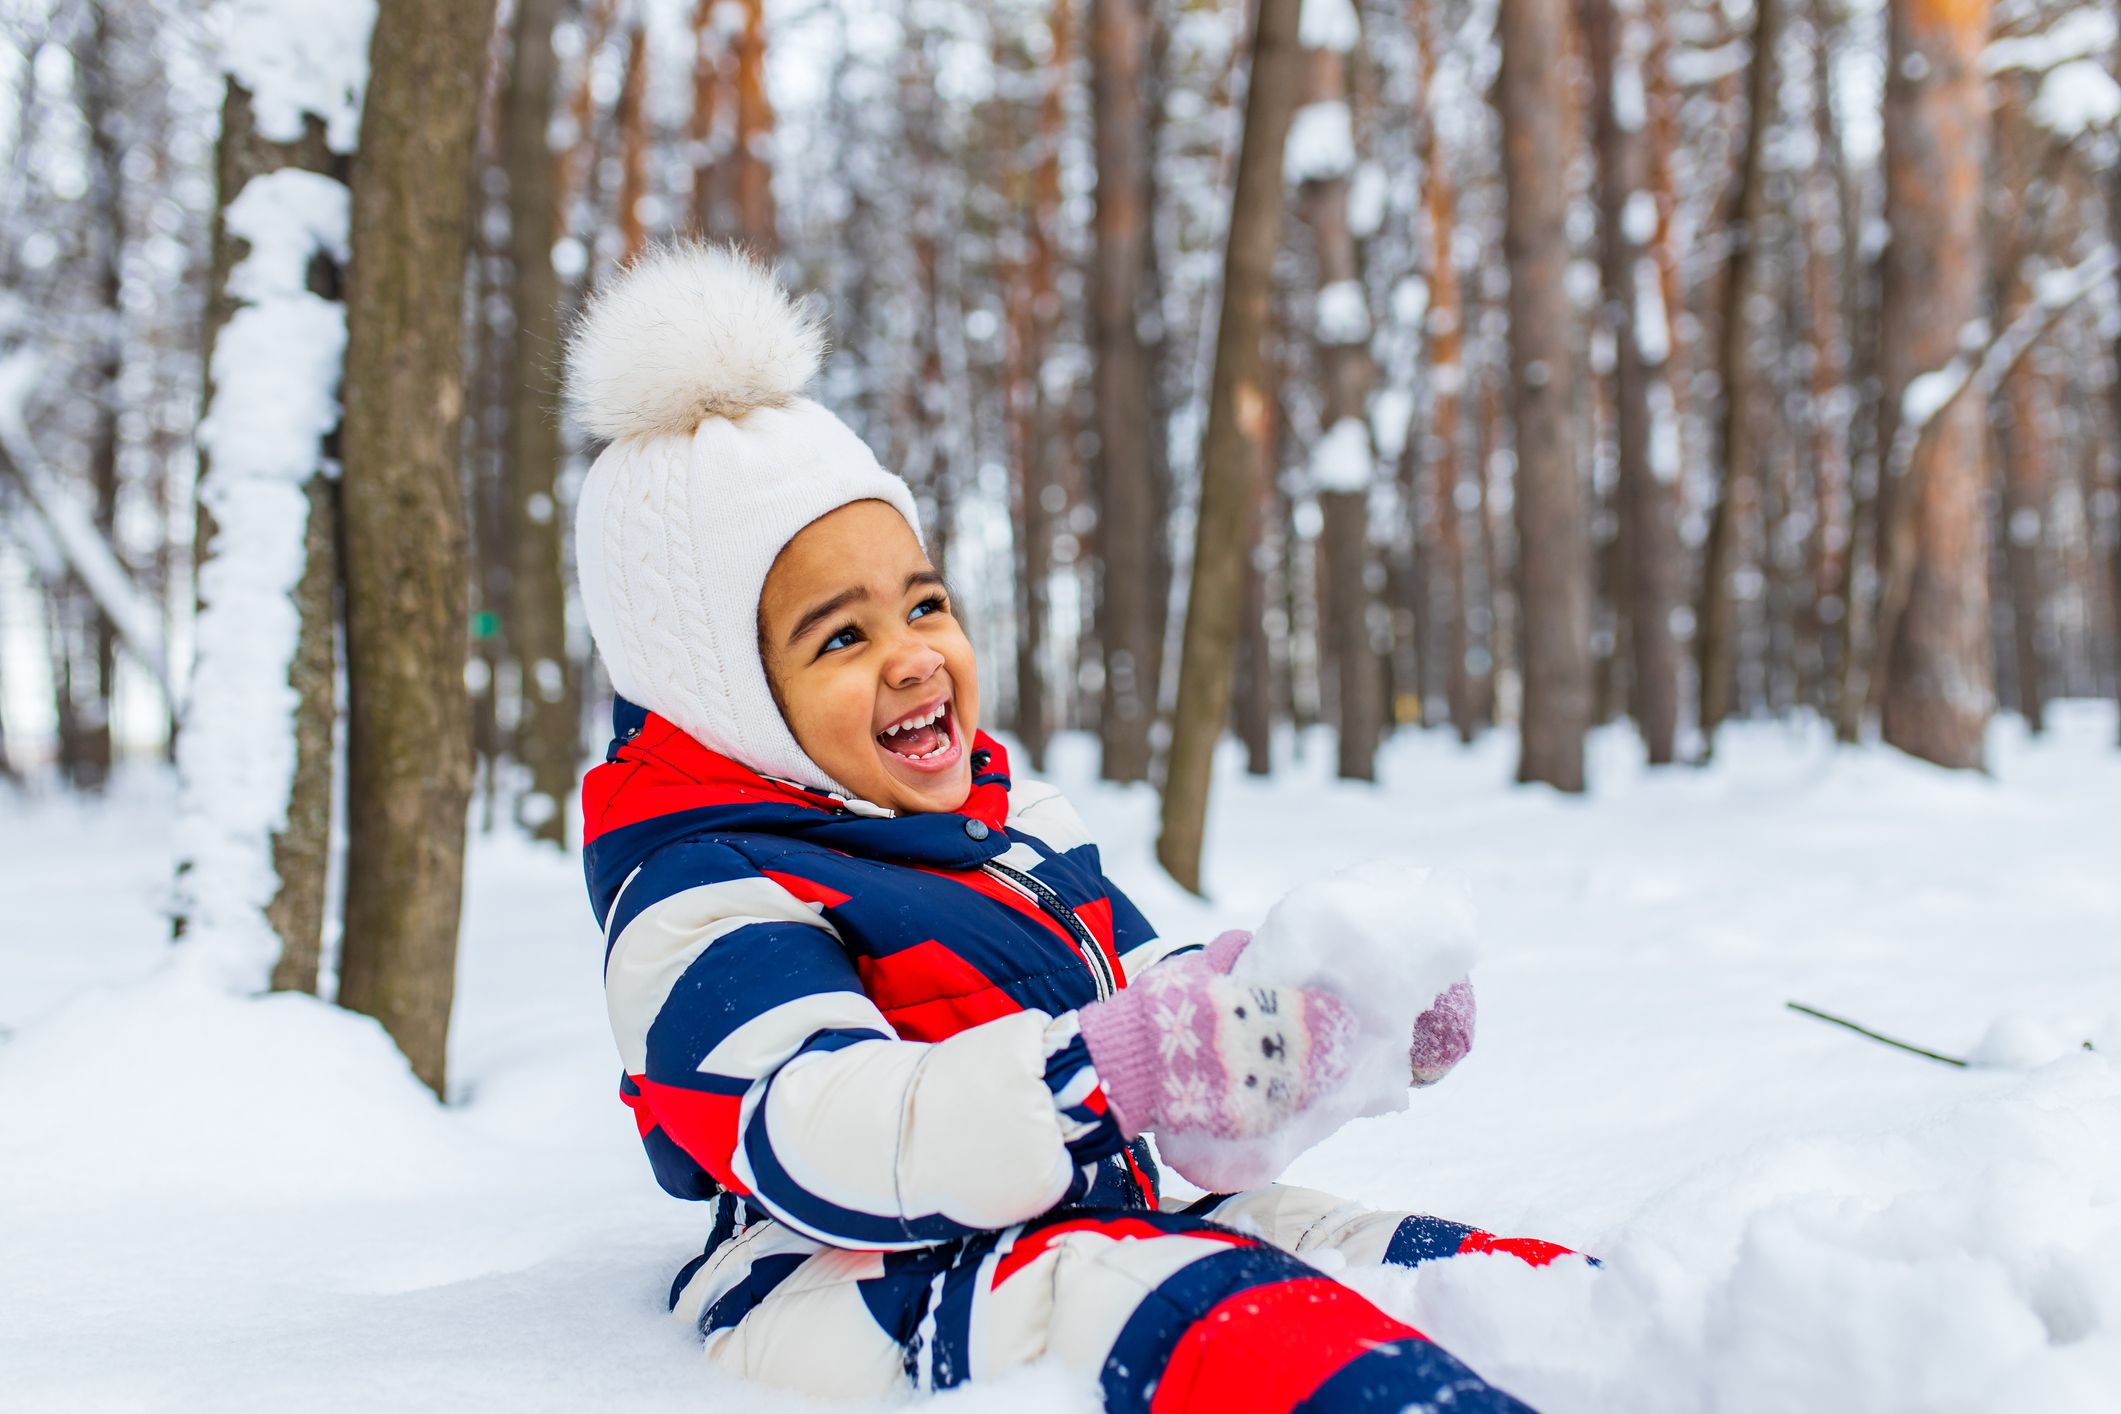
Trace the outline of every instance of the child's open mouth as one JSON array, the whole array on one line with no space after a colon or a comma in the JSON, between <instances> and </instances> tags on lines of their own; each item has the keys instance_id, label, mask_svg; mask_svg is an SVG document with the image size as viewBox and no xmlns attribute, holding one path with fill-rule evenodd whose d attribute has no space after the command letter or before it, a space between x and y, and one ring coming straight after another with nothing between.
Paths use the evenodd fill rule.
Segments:
<instances>
[{"instance_id":1,"label":"child's open mouth","mask_svg":"<svg viewBox=\"0 0 2121 1414\"><path fill-rule=\"evenodd\" d=\"M918 771L928 772L944 770L954 765L961 754L949 702L947 698L917 710L877 734L876 740L881 749L898 763Z\"/></svg>"}]
</instances>

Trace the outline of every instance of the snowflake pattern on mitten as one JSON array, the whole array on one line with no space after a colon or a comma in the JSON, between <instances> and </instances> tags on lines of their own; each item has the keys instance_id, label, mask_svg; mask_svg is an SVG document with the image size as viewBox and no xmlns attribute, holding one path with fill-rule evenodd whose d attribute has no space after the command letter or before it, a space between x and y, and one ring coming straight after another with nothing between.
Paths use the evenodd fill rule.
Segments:
<instances>
[{"instance_id":1,"label":"snowflake pattern on mitten","mask_svg":"<svg viewBox=\"0 0 2121 1414\"><path fill-rule=\"evenodd\" d=\"M1341 1079L1347 1071L1351 1016L1338 999L1325 992L1265 985L1220 974L1201 960L1187 958L1152 969L1135 985L1078 1012L1079 1028L1124 1133L1182 1130L1237 1140L1269 1134Z\"/></svg>"}]
</instances>

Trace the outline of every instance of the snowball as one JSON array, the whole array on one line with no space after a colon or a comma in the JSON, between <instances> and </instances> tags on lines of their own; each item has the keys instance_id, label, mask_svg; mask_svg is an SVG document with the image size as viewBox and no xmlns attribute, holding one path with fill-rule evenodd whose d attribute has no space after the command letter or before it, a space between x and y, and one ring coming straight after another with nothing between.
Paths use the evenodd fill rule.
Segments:
<instances>
[{"instance_id":1,"label":"snowball","mask_svg":"<svg viewBox=\"0 0 2121 1414\"><path fill-rule=\"evenodd\" d=\"M1298 886L1274 905L1235 964L1233 975L1281 986L1329 990L1340 997L1354 1015L1347 1078L1276 1133L1255 1140L1233 1141L1182 1133L1157 1136L1160 1155L1188 1180L1212 1191L1234 1191L1271 1182L1300 1155L1353 1120L1405 1110L1409 1101L1412 1023L1451 984L1469 974L1476 950L1475 916L1470 884L1456 871L1433 870L1401 860L1377 860Z\"/></svg>"},{"instance_id":2,"label":"snowball","mask_svg":"<svg viewBox=\"0 0 2121 1414\"><path fill-rule=\"evenodd\" d=\"M1285 180L1292 183L1327 180L1348 174L1356 163L1350 113L1344 101L1329 100L1302 105L1293 117L1284 148Z\"/></svg>"}]
</instances>

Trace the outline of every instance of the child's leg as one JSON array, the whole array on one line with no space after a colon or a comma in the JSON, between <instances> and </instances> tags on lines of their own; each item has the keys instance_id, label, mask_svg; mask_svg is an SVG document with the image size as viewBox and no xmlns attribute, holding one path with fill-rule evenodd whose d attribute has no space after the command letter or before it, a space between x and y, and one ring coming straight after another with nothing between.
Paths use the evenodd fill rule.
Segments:
<instances>
[{"instance_id":1,"label":"child's leg","mask_svg":"<svg viewBox=\"0 0 2121 1414\"><path fill-rule=\"evenodd\" d=\"M1544 1265L1560 1256L1575 1255L1571 1249L1539 1239L1500 1237L1472 1226L1425 1215L1375 1210L1317 1190L1277 1184L1233 1195L1215 1195L1176 1206L1177 1210L1257 1235L1285 1250L1306 1256L1323 1250L1337 1251L1349 1264L1414 1266L1443 1257L1484 1252L1504 1252L1533 1265Z\"/></svg>"},{"instance_id":2,"label":"child's leg","mask_svg":"<svg viewBox=\"0 0 2121 1414\"><path fill-rule=\"evenodd\" d=\"M1276 1246L1178 1214L1077 1212L943 1248L904 1254L757 1252L709 1275L713 1301L680 1301L698 1311L711 1359L735 1373L805 1392L872 1397L909 1386L940 1390L1047 1358L1095 1377L1111 1414L1332 1414L1443 1403L1459 1414L1514 1414L1526 1407L1488 1384L1417 1332ZM795 1268L771 1270L780 1256L796 1257Z\"/></svg>"}]
</instances>

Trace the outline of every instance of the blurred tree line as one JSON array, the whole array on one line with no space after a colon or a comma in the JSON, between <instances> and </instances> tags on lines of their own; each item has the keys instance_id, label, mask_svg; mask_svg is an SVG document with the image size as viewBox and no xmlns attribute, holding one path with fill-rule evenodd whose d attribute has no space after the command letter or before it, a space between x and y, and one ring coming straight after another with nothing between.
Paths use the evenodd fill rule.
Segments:
<instances>
[{"instance_id":1,"label":"blurred tree line","mask_svg":"<svg viewBox=\"0 0 2121 1414\"><path fill-rule=\"evenodd\" d=\"M1331 726L1340 776L1367 781L1392 731L1516 732L1522 779L1582 791L1586 732L1630 718L1652 764L1708 761L1728 720L1807 712L1945 766L1979 769L1990 715L2121 690L2120 85L2114 8L2068 0L582 0L221 0L6 0L0 34L0 771L98 789L123 747L176 749L189 813L179 931L227 938L239 982L325 990L380 1016L440 1090L465 816L558 840L605 699L565 574L573 489L594 452L555 408L563 331L586 293L650 241L684 233L744 242L827 305L836 346L817 388L915 488L986 663L990 709L1038 767L1056 731L1094 732L1105 777L1162 791L1164 865L1196 888L1211 757L1228 731L1255 773L1273 770L1279 727ZM330 418L259 449L244 432L274 410L270 332L322 329ZM352 33L350 78L319 53Z\"/></svg>"}]
</instances>

